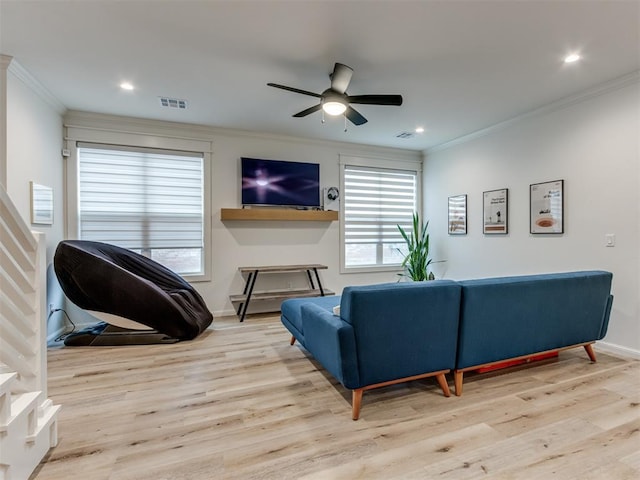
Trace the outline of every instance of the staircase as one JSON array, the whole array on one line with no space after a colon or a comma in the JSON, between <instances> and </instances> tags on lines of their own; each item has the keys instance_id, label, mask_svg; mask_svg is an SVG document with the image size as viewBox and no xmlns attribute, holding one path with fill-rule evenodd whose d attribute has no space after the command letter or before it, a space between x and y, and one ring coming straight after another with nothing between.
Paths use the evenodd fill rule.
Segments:
<instances>
[{"instance_id":1,"label":"staircase","mask_svg":"<svg viewBox=\"0 0 640 480\"><path fill-rule=\"evenodd\" d=\"M0 186L0 480L27 480L49 450L57 445L57 416L60 406L54 406L47 396L46 300L46 256L44 234L32 233L22 219L2 186Z\"/></svg>"}]
</instances>

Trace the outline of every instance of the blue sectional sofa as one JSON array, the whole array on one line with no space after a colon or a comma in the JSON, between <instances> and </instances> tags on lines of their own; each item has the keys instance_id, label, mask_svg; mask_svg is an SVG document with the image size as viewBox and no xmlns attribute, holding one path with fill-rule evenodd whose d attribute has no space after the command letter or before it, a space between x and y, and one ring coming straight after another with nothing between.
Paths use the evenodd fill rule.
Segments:
<instances>
[{"instance_id":1,"label":"blue sectional sofa","mask_svg":"<svg viewBox=\"0 0 640 480\"><path fill-rule=\"evenodd\" d=\"M445 373L453 370L456 395L461 395L464 372L504 361L528 357L539 353L583 346L594 363L592 344L606 335L613 297L610 293L612 273L599 271L564 273L458 281L443 280L346 287L341 296L286 300L282 305L282 322L292 335L291 345L297 340L329 372L345 387L352 390L352 418L358 420L363 392L370 389L431 376L435 376L445 395L450 396ZM340 305L339 315L334 315L333 307Z\"/></svg>"}]
</instances>

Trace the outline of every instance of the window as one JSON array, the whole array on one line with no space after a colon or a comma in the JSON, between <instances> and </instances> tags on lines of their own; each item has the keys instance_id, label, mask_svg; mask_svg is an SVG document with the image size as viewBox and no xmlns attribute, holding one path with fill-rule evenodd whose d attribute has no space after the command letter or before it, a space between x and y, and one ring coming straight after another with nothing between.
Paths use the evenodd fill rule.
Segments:
<instances>
[{"instance_id":1,"label":"window","mask_svg":"<svg viewBox=\"0 0 640 480\"><path fill-rule=\"evenodd\" d=\"M418 209L419 175L419 168L408 170L374 167L355 164L350 164L347 159L342 167L343 215L343 267L346 272L364 269L391 267L395 269L401 264L404 257L403 249L405 245L397 226L407 229L411 227L413 213Z\"/></svg>"},{"instance_id":2,"label":"window","mask_svg":"<svg viewBox=\"0 0 640 480\"><path fill-rule=\"evenodd\" d=\"M203 275L205 270L204 237L204 158L202 153L183 152L89 144L78 144L78 234L80 239L105 242L127 248L149 257L182 275Z\"/></svg>"}]
</instances>

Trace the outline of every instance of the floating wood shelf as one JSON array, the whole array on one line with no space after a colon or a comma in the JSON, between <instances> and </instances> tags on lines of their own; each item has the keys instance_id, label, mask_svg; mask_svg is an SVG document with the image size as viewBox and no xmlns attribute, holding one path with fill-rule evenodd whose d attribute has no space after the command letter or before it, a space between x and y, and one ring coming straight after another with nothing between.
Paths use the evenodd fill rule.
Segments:
<instances>
[{"instance_id":1,"label":"floating wood shelf","mask_svg":"<svg viewBox=\"0 0 640 480\"><path fill-rule=\"evenodd\" d=\"M338 211L332 211L308 210L286 209L279 209L259 208L243 209L221 208L221 220L255 220L266 221L264 220L278 221L282 220L289 221L325 221L329 222L338 220Z\"/></svg>"}]
</instances>

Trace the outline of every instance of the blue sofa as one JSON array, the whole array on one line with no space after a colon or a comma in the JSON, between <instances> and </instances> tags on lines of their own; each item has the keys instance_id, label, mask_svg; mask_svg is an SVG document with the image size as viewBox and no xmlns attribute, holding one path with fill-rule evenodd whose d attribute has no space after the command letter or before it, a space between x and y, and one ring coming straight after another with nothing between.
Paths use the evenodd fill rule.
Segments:
<instances>
[{"instance_id":1,"label":"blue sofa","mask_svg":"<svg viewBox=\"0 0 640 480\"><path fill-rule=\"evenodd\" d=\"M412 282L346 287L340 297L286 300L282 305L282 321L292 334L292 344L296 339L344 386L352 391L352 418L358 420L362 395L366 390L426 377L435 376L445 396L450 396L445 374L455 367L457 336L461 288L456 282L445 280L428 282ZM334 315L331 308L340 303L340 316Z\"/></svg>"},{"instance_id":2,"label":"blue sofa","mask_svg":"<svg viewBox=\"0 0 640 480\"><path fill-rule=\"evenodd\" d=\"M281 320L292 335L291 345L297 340L330 373L345 387L352 390L352 418L358 420L363 392L370 389L421 378L435 376L445 395L450 396L445 373L453 370L456 395L462 395L463 372L505 361L529 357L539 353L583 346L594 363L592 344L606 334L613 297L610 293L612 273L599 271L589 271L460 281L443 280L345 287L342 296L294 299L283 302ZM334 315L332 309L340 304L340 315Z\"/></svg>"},{"instance_id":3,"label":"blue sofa","mask_svg":"<svg viewBox=\"0 0 640 480\"><path fill-rule=\"evenodd\" d=\"M456 396L462 395L463 372L509 360L521 359L536 354L583 346L592 361L597 361L591 345L606 335L613 298L611 294L612 273L600 271L574 272L468 280L458 282L462 288L462 298L457 356L454 378Z\"/></svg>"}]
</instances>

